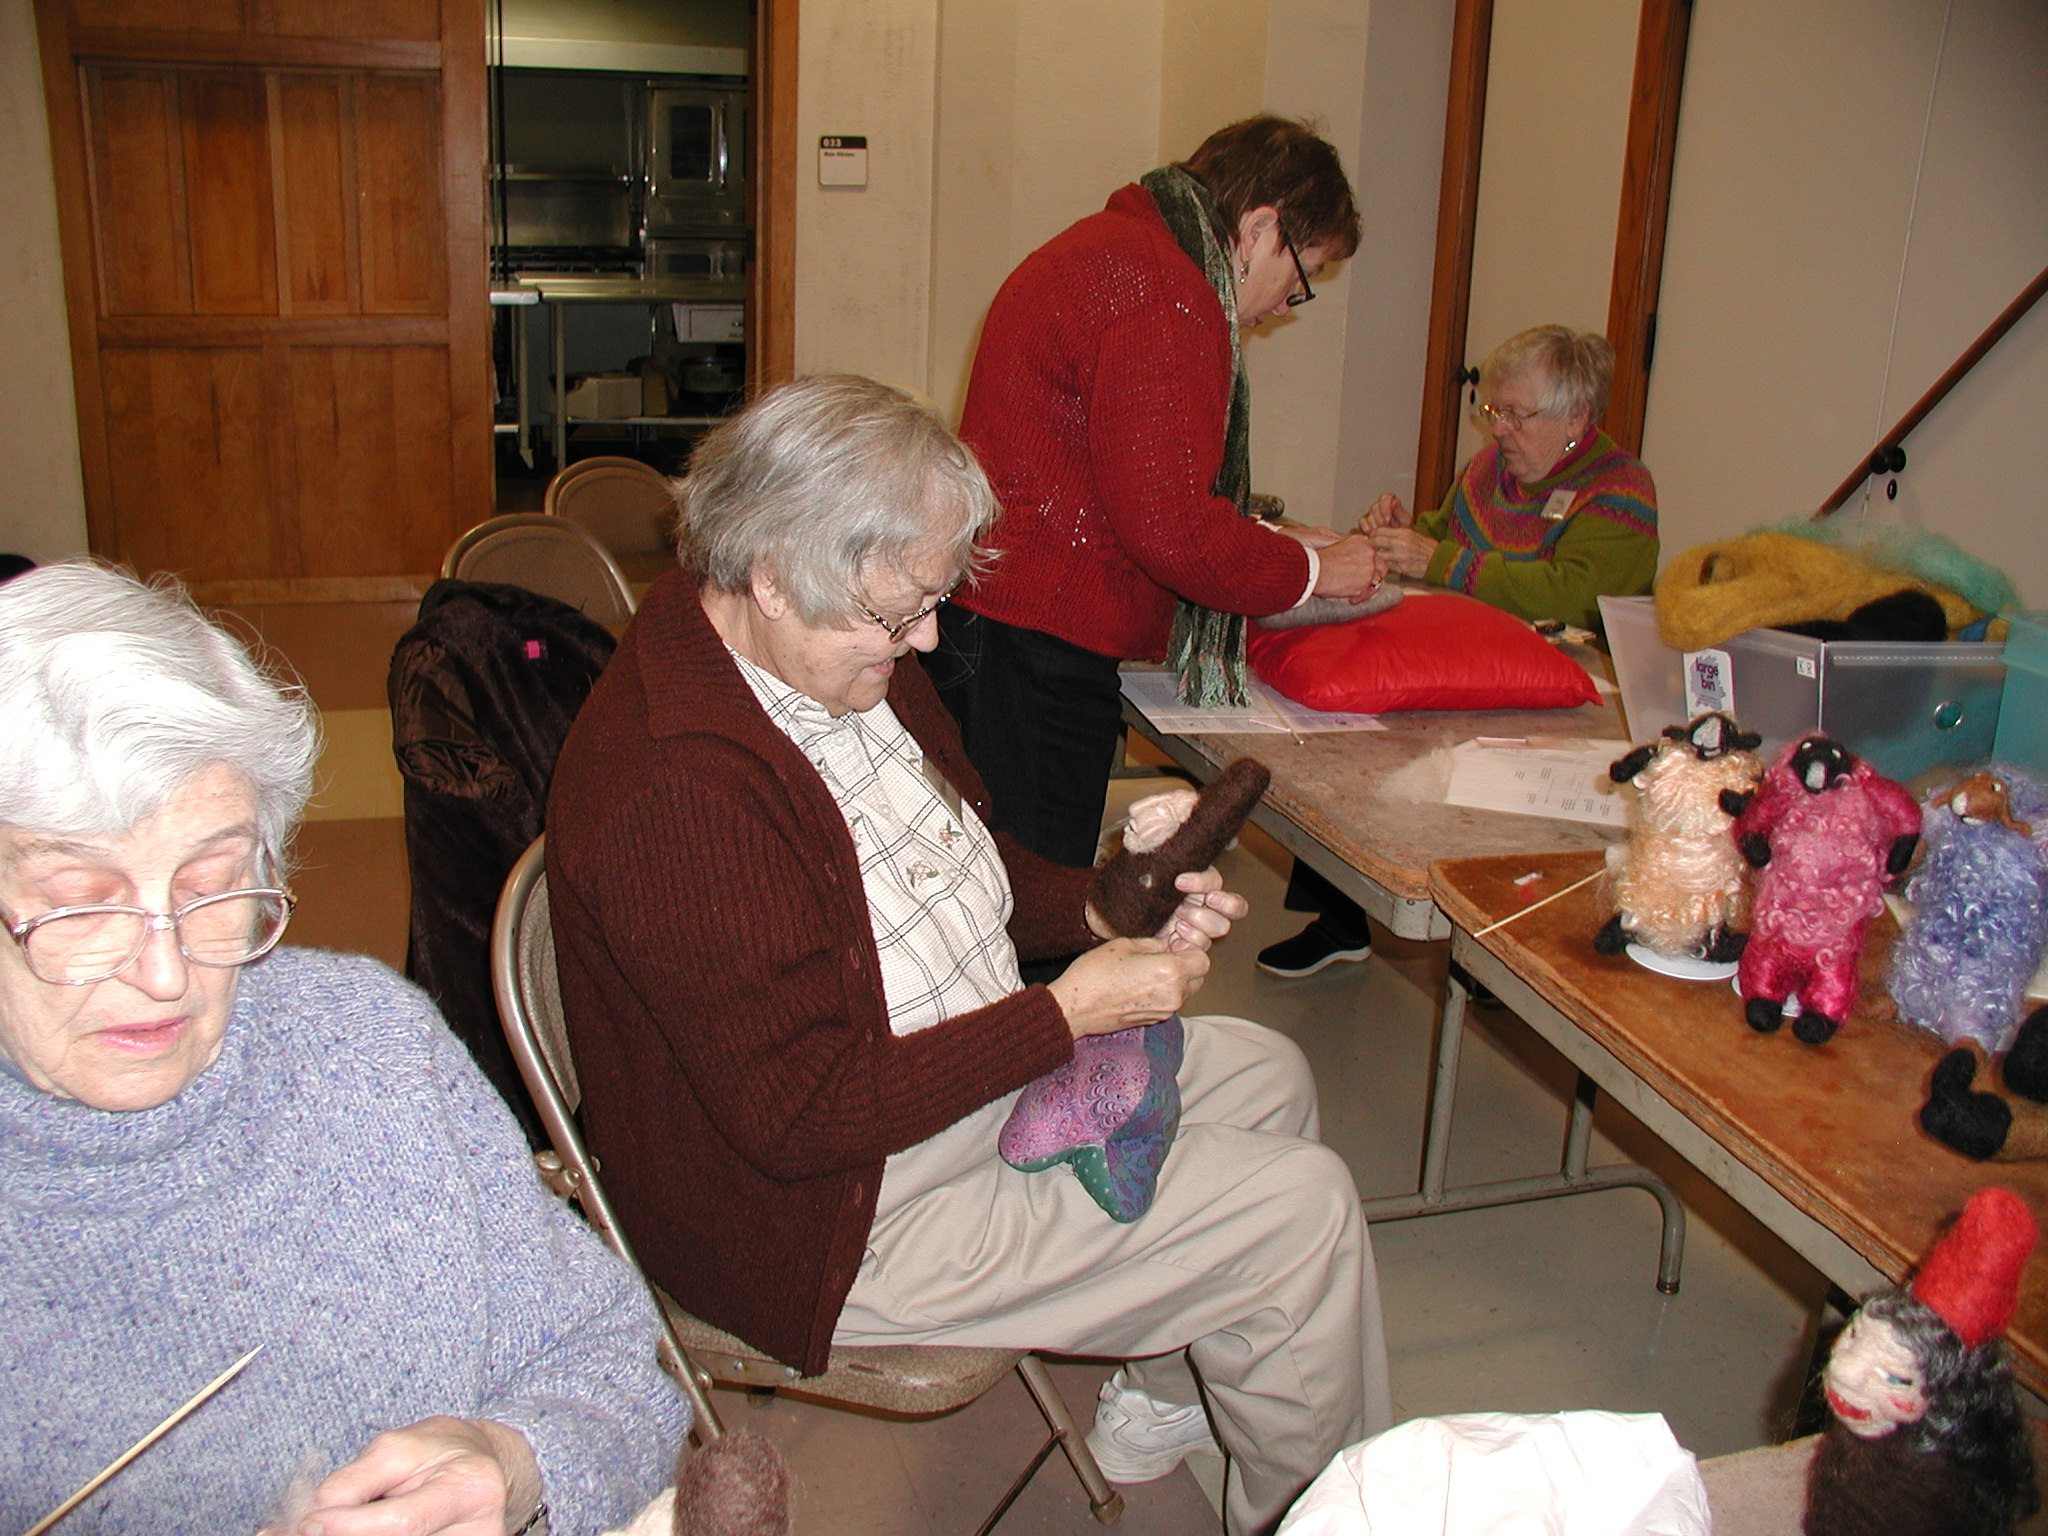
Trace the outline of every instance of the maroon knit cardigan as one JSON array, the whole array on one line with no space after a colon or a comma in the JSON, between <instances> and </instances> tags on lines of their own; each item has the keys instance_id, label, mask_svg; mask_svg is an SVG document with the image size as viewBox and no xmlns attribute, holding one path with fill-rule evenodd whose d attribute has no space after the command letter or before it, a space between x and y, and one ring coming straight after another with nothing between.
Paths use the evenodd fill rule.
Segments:
<instances>
[{"instance_id":1,"label":"maroon knit cardigan","mask_svg":"<svg viewBox=\"0 0 2048 1536\"><path fill-rule=\"evenodd\" d=\"M1303 546L1241 517L1231 501L1210 494L1222 460L1232 369L1228 318L1198 266L1177 246L1147 192L1133 184L1114 193L1105 210L1075 224L1030 256L1009 276L990 308L975 359L960 432L982 459L1004 510L989 541L1005 555L957 598L966 607L1002 622L1051 634L1098 653L1125 659L1164 657L1176 595L1220 611L1264 616L1290 607L1303 595L1309 565Z\"/></svg>"},{"instance_id":2,"label":"maroon knit cardigan","mask_svg":"<svg viewBox=\"0 0 2048 1536\"><path fill-rule=\"evenodd\" d=\"M823 1368L834 1327L863 1254L887 1155L920 1143L973 1110L1071 1059L1072 1037L1055 1001L1042 985L903 1038L891 1034L858 861L842 815L813 766L764 713L704 614L694 586L681 572L657 582L573 727L555 770L548 811L548 878L561 981L583 1094L582 1123L626 1228L648 1272L688 1310L809 1374ZM1017 902L1010 933L1025 957L1072 952L1094 944L1082 918L1088 872L1054 866L999 838ZM903 663L892 676L889 703L938 768L985 819L988 797L920 666Z\"/></svg>"}]
</instances>

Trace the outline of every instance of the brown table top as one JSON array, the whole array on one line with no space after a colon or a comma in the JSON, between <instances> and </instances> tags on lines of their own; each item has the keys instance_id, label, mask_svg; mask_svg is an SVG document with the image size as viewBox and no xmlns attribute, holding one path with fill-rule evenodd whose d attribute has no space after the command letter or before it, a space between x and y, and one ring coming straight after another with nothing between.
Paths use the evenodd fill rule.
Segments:
<instances>
[{"instance_id":1,"label":"brown table top","mask_svg":"<svg viewBox=\"0 0 2048 1536\"><path fill-rule=\"evenodd\" d=\"M1430 864L1444 857L1599 848L1619 835L1603 827L1559 819L1470 809L1404 793L1398 775L1433 752L1476 737L1624 739L1620 712L1609 695L1601 704L1558 710L1408 712L1384 716L1386 731L1315 733L1295 738L1283 735L1200 734L1178 737L1217 771L1241 755L1255 755L1273 771L1266 802L1338 859L1406 901L1428 900Z\"/></svg>"},{"instance_id":2,"label":"brown table top","mask_svg":"<svg viewBox=\"0 0 2048 1536\"><path fill-rule=\"evenodd\" d=\"M1609 913L1596 882L1476 940L1603 1049L1806 1215L1832 1231L1885 1276L1900 1281L1925 1255L1944 1226L1978 1187L2001 1183L2021 1195L2037 1213L2048 1212L2048 1162L1975 1164L1921 1132L1915 1119L1943 1044L1928 1032L1857 1009L1834 1038L1818 1048L1797 1042L1789 1028L1759 1036L1744 1021L1739 998L1728 985L1684 982L1653 974L1624 956L1601 956L1591 941ZM1432 869L1431 894L1450 921L1469 935L1594 871L1600 858L1584 852L1448 860ZM2009 1338L2019 1379L2037 1394L2048 1388L2048 1262L2038 1257L2027 1272ZM1896 929L1880 917L1866 952L1866 976L1873 975ZM1533 870L1544 877L1519 888L1512 882Z\"/></svg>"}]
</instances>

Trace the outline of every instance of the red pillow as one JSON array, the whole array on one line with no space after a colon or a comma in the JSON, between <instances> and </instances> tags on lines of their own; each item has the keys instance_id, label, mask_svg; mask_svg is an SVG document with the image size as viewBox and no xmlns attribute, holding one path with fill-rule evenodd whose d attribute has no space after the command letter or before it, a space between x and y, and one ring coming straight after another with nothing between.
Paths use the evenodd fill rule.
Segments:
<instances>
[{"instance_id":1,"label":"red pillow","mask_svg":"<svg viewBox=\"0 0 2048 1536\"><path fill-rule=\"evenodd\" d=\"M1324 711L1375 713L1416 710L1473 710L1570 707L1597 702L1599 695L1586 671L1515 617L1462 594L1412 592L1386 612L1342 623L1276 631L1249 625L1248 657L1259 678L1290 699Z\"/></svg>"}]
</instances>

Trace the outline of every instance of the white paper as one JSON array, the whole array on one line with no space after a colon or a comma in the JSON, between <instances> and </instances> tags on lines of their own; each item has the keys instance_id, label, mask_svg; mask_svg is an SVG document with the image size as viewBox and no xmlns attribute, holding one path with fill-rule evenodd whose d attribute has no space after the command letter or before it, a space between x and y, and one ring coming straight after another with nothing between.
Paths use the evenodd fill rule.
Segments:
<instances>
[{"instance_id":1,"label":"white paper","mask_svg":"<svg viewBox=\"0 0 2048 1536\"><path fill-rule=\"evenodd\" d=\"M1608 766L1631 750L1628 741L1559 740L1531 742L1500 738L1477 738L1450 748L1450 772L1445 802L1472 808L1557 818L1617 828L1626 827L1628 800L1609 779Z\"/></svg>"},{"instance_id":2,"label":"white paper","mask_svg":"<svg viewBox=\"0 0 2048 1536\"><path fill-rule=\"evenodd\" d=\"M1256 679L1249 680L1251 703L1248 707L1199 709L1178 700L1178 675L1169 671L1122 673L1122 695L1136 706L1154 728L1166 734L1263 734L1296 735L1350 731L1384 731L1388 727L1375 715L1318 711L1285 698Z\"/></svg>"}]
</instances>

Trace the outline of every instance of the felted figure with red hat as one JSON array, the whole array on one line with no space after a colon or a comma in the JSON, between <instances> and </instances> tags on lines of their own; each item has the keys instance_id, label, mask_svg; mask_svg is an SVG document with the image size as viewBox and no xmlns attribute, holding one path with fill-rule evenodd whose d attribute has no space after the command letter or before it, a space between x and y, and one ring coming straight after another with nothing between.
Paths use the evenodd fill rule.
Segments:
<instances>
[{"instance_id":1,"label":"felted figure with red hat","mask_svg":"<svg viewBox=\"0 0 2048 1536\"><path fill-rule=\"evenodd\" d=\"M1595 939L1595 949L1606 955L1637 945L1659 955L1727 964L1739 958L1745 942L1751 891L1749 869L1730 837L1731 806L1741 807L1756 787L1763 767L1754 750L1761 740L1723 713L1706 713L1682 727L1668 727L1657 741L1637 747L1610 765L1609 777L1636 788L1629 841L1607 848L1607 883L1615 911Z\"/></svg>"},{"instance_id":2,"label":"felted figure with red hat","mask_svg":"<svg viewBox=\"0 0 2048 1536\"><path fill-rule=\"evenodd\" d=\"M1972 1196L1953 1228L1938 1242L1907 1289L1881 1292L1867 1299L1834 1344L1822 1381L1833 1416L1810 1465L1804 1530L1808 1536L2005 1536L2040 1506L2028 1440L2001 1339L2015 1309L2019 1282L2038 1230L2027 1204L2010 1191L1992 1186Z\"/></svg>"},{"instance_id":3,"label":"felted figure with red hat","mask_svg":"<svg viewBox=\"0 0 2048 1536\"><path fill-rule=\"evenodd\" d=\"M1749 1024L1761 1033L1779 1028L1788 999L1796 999L1803 1010L1793 1024L1796 1037L1813 1045L1829 1040L1851 1009L1858 991L1858 960L1869 923L1883 909L1883 888L1905 871L1917 843L1922 813L1912 796L1833 739L1816 733L1788 746L1744 804L1730 831L1755 872L1750 937L1741 957L1737 980Z\"/></svg>"}]
</instances>

